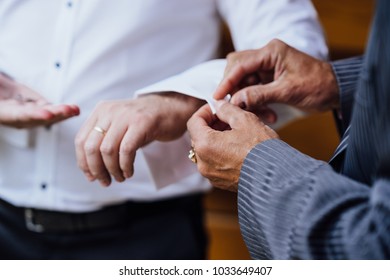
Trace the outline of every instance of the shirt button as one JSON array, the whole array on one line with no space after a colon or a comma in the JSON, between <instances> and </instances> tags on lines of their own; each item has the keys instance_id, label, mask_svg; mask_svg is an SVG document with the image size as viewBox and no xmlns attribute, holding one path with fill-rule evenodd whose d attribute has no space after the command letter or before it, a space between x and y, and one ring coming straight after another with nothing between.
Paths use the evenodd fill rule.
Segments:
<instances>
[{"instance_id":1,"label":"shirt button","mask_svg":"<svg viewBox=\"0 0 390 280\"><path fill-rule=\"evenodd\" d=\"M73 4L73 2L69 1L67 4L68 7L71 8L72 8Z\"/></svg>"},{"instance_id":2,"label":"shirt button","mask_svg":"<svg viewBox=\"0 0 390 280\"><path fill-rule=\"evenodd\" d=\"M60 62L56 62L55 65L56 68L59 69L61 68L61 63Z\"/></svg>"},{"instance_id":3,"label":"shirt button","mask_svg":"<svg viewBox=\"0 0 390 280\"><path fill-rule=\"evenodd\" d=\"M44 190L47 188L47 184L46 183L42 183L41 185L41 189Z\"/></svg>"}]
</instances>

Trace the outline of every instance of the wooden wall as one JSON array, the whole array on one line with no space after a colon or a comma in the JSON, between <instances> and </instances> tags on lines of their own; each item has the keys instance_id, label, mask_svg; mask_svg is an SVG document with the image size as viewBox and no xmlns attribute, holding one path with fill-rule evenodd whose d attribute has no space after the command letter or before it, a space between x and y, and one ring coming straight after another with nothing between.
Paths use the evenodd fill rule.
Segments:
<instances>
[{"instance_id":1,"label":"wooden wall","mask_svg":"<svg viewBox=\"0 0 390 280\"><path fill-rule=\"evenodd\" d=\"M363 53L372 16L375 0L344 0L340 1L330 0L313 0L324 28L330 51L331 59L338 59ZM249 255L240 234L237 215L237 205L236 194L222 191L216 189L207 195L205 203L206 213L206 224L210 238L209 259L248 259ZM295 122L278 131L281 138L297 149L315 158L327 161L338 144L339 138L331 113L324 113L310 116ZM222 48L229 49L229 42Z\"/></svg>"}]
</instances>

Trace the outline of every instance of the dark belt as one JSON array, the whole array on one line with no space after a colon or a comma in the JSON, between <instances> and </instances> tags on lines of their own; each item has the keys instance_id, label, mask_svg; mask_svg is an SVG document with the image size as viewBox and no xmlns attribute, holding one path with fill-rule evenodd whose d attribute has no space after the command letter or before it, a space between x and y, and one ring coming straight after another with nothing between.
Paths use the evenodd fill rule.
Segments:
<instances>
[{"instance_id":1,"label":"dark belt","mask_svg":"<svg viewBox=\"0 0 390 280\"><path fill-rule=\"evenodd\" d=\"M106 207L97 211L82 213L73 213L52 211L30 208L17 207L5 201L0 199L0 207L11 212L18 220L22 220L28 230L39 233L63 233L89 231L99 229L128 224L133 219L140 218L169 209L181 207L188 208L189 203L195 203L194 199L199 202L202 200L200 194L195 196L183 197L153 202L126 202L122 204Z\"/></svg>"}]
</instances>

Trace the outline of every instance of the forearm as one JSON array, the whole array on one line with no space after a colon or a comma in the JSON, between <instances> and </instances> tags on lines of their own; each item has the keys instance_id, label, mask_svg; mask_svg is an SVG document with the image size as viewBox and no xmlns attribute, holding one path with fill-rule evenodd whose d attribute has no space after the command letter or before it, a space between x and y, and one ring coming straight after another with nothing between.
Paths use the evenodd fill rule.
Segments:
<instances>
[{"instance_id":1,"label":"forearm","mask_svg":"<svg viewBox=\"0 0 390 280\"><path fill-rule=\"evenodd\" d=\"M389 194L386 190L390 184L388 180L380 179L371 187L359 183L336 173L325 163L306 156L279 140L269 140L255 147L247 157L242 168L239 186L239 213L242 232L253 257L258 258L266 257L280 259L336 259L387 258L386 253L389 241L385 228L389 228L390 222L387 218L389 206ZM257 254L261 247L266 248L266 254ZM365 244L364 249L360 244Z\"/></svg>"}]
</instances>

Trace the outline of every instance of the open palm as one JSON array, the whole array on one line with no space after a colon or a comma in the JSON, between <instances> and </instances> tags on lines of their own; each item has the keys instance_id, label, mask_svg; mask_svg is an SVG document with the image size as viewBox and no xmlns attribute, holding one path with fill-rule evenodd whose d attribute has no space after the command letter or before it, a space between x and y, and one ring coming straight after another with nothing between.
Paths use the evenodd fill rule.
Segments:
<instances>
[{"instance_id":1,"label":"open palm","mask_svg":"<svg viewBox=\"0 0 390 280\"><path fill-rule=\"evenodd\" d=\"M55 105L50 103L42 96L28 87L14 81L5 74L0 73L0 124L7 126L18 128L27 128L50 125L57 122L61 121L79 114L79 106L63 104Z\"/></svg>"}]
</instances>

